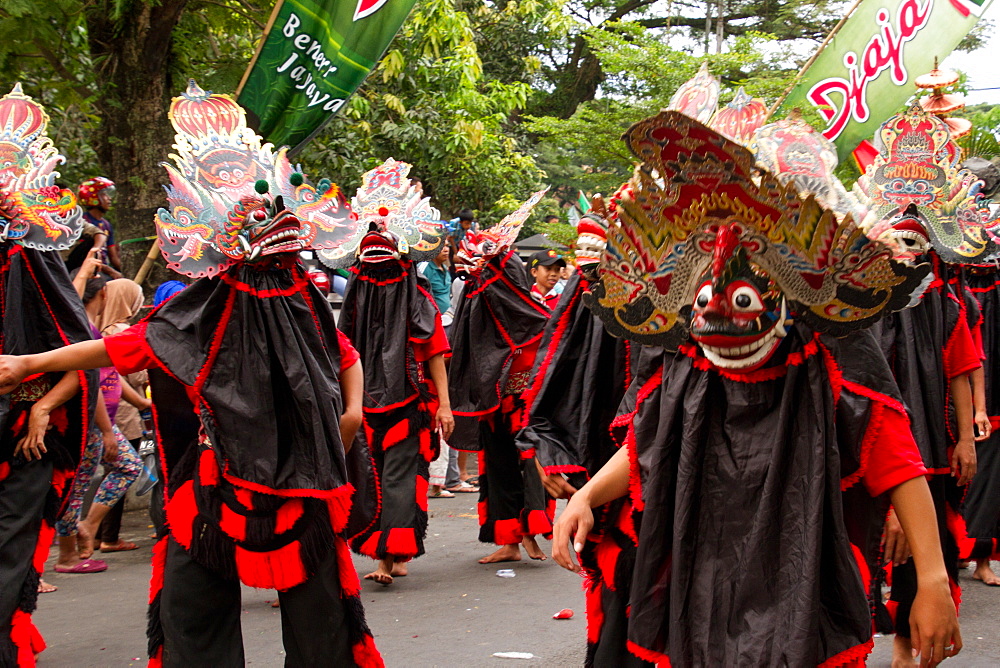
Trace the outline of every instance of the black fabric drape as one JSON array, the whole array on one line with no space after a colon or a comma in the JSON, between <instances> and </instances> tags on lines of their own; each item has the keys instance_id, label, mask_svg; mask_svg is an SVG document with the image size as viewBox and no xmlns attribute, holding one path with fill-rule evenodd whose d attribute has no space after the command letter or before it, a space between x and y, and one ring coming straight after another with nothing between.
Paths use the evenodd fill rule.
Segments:
<instances>
[{"instance_id":1,"label":"black fabric drape","mask_svg":"<svg viewBox=\"0 0 1000 668\"><path fill-rule=\"evenodd\" d=\"M631 590L629 640L640 648L669 657L672 666L743 665L814 665L871 639L870 605L851 544L857 545L870 568L877 561L879 524L884 518L884 502L869 499L859 485L841 493L841 479L857 471L872 404L866 396L844 389L835 403L832 373L899 401L890 371L870 335L863 332L842 340L817 337L803 324L791 330L775 363L787 367L776 377L765 372L744 380L726 377L683 352L656 357L650 350L641 357L636 380L623 402L623 412L639 406L631 425L641 486L641 513L637 514L639 544ZM829 364L822 349L826 348L835 364ZM638 402L640 388L649 394ZM656 367L663 373L656 383Z\"/></svg>"}]
</instances>

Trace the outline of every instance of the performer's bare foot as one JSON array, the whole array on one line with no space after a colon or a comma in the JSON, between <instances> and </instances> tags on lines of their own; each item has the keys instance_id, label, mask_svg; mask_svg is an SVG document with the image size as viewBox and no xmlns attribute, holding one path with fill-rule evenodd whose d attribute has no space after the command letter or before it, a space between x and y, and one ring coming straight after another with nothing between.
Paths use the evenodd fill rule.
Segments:
<instances>
[{"instance_id":1,"label":"performer's bare foot","mask_svg":"<svg viewBox=\"0 0 1000 668\"><path fill-rule=\"evenodd\" d=\"M37 590L39 594L44 593L51 593L56 591L59 589L56 586L48 583L40 578Z\"/></svg>"},{"instance_id":2,"label":"performer's bare foot","mask_svg":"<svg viewBox=\"0 0 1000 668\"><path fill-rule=\"evenodd\" d=\"M522 541L522 542L529 557L534 560L543 561L547 559L546 555L541 549L533 536L525 536Z\"/></svg>"},{"instance_id":3,"label":"performer's bare foot","mask_svg":"<svg viewBox=\"0 0 1000 668\"><path fill-rule=\"evenodd\" d=\"M911 668L914 664L914 658L912 654L912 645L910 639L902 637L898 634L894 637L893 646L893 655L891 668Z\"/></svg>"},{"instance_id":4,"label":"performer's bare foot","mask_svg":"<svg viewBox=\"0 0 1000 668\"><path fill-rule=\"evenodd\" d=\"M511 544L502 546L493 553L479 560L478 563L482 564L486 564L504 562L517 562L521 561L520 549L518 544Z\"/></svg>"},{"instance_id":5,"label":"performer's bare foot","mask_svg":"<svg viewBox=\"0 0 1000 668\"><path fill-rule=\"evenodd\" d=\"M394 561L391 557L386 559L381 560L377 569L370 573L365 575L364 579L372 580L385 586L391 585L393 581L392 573Z\"/></svg>"},{"instance_id":6,"label":"performer's bare foot","mask_svg":"<svg viewBox=\"0 0 1000 668\"><path fill-rule=\"evenodd\" d=\"M978 560L976 569L973 573L972 577L983 582L985 584L991 586L1000 586L1000 578L992 570L990 566L990 558Z\"/></svg>"},{"instance_id":7,"label":"performer's bare foot","mask_svg":"<svg viewBox=\"0 0 1000 668\"><path fill-rule=\"evenodd\" d=\"M408 575L408 562L395 562L392 567L391 576L396 577L404 577Z\"/></svg>"}]
</instances>

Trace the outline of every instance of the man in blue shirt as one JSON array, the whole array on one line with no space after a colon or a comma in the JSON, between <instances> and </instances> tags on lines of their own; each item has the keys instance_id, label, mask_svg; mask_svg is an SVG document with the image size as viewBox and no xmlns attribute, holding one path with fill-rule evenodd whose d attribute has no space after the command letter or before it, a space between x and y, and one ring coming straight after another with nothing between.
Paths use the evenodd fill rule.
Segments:
<instances>
[{"instance_id":1,"label":"man in blue shirt","mask_svg":"<svg viewBox=\"0 0 1000 668\"><path fill-rule=\"evenodd\" d=\"M443 243L437 256L431 262L423 262L418 265L418 269L431 285L431 293L437 306L443 317L449 309L451 304L451 278L449 270L450 247ZM442 322L446 328L450 323L450 318L447 322Z\"/></svg>"}]
</instances>

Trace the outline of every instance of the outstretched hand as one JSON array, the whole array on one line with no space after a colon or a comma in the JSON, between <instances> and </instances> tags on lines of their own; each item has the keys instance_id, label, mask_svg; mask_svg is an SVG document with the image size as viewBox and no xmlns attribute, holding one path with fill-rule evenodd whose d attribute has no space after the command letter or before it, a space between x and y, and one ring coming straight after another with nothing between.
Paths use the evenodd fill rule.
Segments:
<instances>
[{"instance_id":1,"label":"outstretched hand","mask_svg":"<svg viewBox=\"0 0 1000 668\"><path fill-rule=\"evenodd\" d=\"M580 572L580 567L572 557L570 551L570 540L574 552L578 553L582 550L588 535L594 524L594 518L592 510L589 504L582 495L577 494L571 498L563 512L559 517L553 529L553 559L561 566L574 572Z\"/></svg>"},{"instance_id":2,"label":"outstretched hand","mask_svg":"<svg viewBox=\"0 0 1000 668\"><path fill-rule=\"evenodd\" d=\"M955 608L947 581L933 586L919 586L910 612L911 641L914 652L920 655L920 667L931 667L936 666L945 659L957 655L962 648L962 641Z\"/></svg>"},{"instance_id":3,"label":"outstretched hand","mask_svg":"<svg viewBox=\"0 0 1000 668\"><path fill-rule=\"evenodd\" d=\"M10 355L0 355L0 394L7 394L14 390L27 374L27 364L22 357Z\"/></svg>"}]
</instances>

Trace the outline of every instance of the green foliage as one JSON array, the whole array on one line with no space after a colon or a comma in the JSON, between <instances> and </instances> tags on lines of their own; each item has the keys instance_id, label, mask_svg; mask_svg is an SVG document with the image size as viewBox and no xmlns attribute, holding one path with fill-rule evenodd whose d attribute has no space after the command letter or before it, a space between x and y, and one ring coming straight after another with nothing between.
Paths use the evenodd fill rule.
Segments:
<instances>
[{"instance_id":1,"label":"green foliage","mask_svg":"<svg viewBox=\"0 0 1000 668\"><path fill-rule=\"evenodd\" d=\"M959 145L963 148L966 156L974 156L989 159L996 156L1000 156L1000 105L978 105L980 106L967 108L962 115L972 122L972 131L966 136L958 140Z\"/></svg>"}]
</instances>

